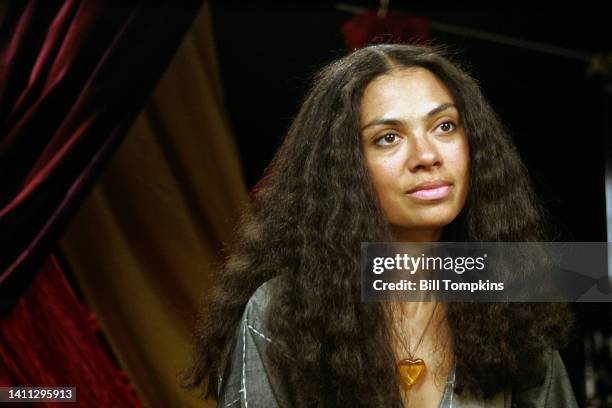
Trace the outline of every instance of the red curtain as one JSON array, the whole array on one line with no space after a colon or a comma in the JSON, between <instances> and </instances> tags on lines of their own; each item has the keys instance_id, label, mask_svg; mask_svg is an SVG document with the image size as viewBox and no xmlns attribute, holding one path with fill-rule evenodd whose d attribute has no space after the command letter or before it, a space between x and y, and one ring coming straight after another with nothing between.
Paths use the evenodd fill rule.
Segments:
<instances>
[{"instance_id":1,"label":"red curtain","mask_svg":"<svg viewBox=\"0 0 612 408\"><path fill-rule=\"evenodd\" d=\"M92 187L107 161L116 149L176 50L202 3L198 1L16 0L11 2L0 30L0 307L0 385L45 386L77 386L77 398L81 406L140 406L133 392L97 337L93 318L84 305L80 304L50 249L65 230L70 219Z\"/></svg>"},{"instance_id":2,"label":"red curtain","mask_svg":"<svg viewBox=\"0 0 612 408\"><path fill-rule=\"evenodd\" d=\"M109 157L115 150L175 51L200 6L201 1L173 1L43 0L12 1L2 28L0 61L0 197L0 285L19 270L27 270L45 255L45 247L54 242L66 226L67 221L89 190Z\"/></svg>"},{"instance_id":3,"label":"red curtain","mask_svg":"<svg viewBox=\"0 0 612 408\"><path fill-rule=\"evenodd\" d=\"M50 255L42 266L32 285L18 302L11 314L0 322L0 386L67 386L76 387L77 403L81 406L104 407L137 407L141 406L126 377L109 358L103 345L96 335L97 330L95 317L74 295L64 276L61 266L55 256Z\"/></svg>"},{"instance_id":4,"label":"red curtain","mask_svg":"<svg viewBox=\"0 0 612 408\"><path fill-rule=\"evenodd\" d=\"M376 10L367 10L354 16L342 25L341 30L343 34L346 46L350 50L357 49L371 44L399 42L406 43L420 43L425 41L431 37L431 29L429 21L421 17L392 10L387 12L384 16L379 16Z\"/></svg>"}]
</instances>

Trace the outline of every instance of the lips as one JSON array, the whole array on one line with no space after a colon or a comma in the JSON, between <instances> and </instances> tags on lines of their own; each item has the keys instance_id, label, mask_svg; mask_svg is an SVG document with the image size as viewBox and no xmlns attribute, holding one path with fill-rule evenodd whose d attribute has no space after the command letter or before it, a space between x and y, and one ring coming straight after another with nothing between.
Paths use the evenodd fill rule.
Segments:
<instances>
[{"instance_id":1,"label":"lips","mask_svg":"<svg viewBox=\"0 0 612 408\"><path fill-rule=\"evenodd\" d=\"M406 193L411 196L419 199L430 200L437 199L445 197L450 192L451 184L445 181L439 180L435 180L418 184Z\"/></svg>"},{"instance_id":2,"label":"lips","mask_svg":"<svg viewBox=\"0 0 612 408\"><path fill-rule=\"evenodd\" d=\"M451 183L440 180L436 180L432 181L429 181L421 183L411 189L411 190L407 191L408 194L413 193L417 191L424 190L437 189L441 187L446 187L451 185L449 184Z\"/></svg>"}]
</instances>

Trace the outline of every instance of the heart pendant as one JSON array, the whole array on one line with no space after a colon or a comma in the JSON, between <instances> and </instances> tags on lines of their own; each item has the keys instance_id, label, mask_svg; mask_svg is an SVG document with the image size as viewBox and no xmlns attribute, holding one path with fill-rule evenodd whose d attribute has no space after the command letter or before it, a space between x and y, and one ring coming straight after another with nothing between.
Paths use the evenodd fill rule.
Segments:
<instances>
[{"instance_id":1,"label":"heart pendant","mask_svg":"<svg viewBox=\"0 0 612 408\"><path fill-rule=\"evenodd\" d=\"M422 374L425 370L426 366L422 359L404 359L399 362L397 367L401 378L403 382L406 387L410 387L416 383Z\"/></svg>"}]
</instances>

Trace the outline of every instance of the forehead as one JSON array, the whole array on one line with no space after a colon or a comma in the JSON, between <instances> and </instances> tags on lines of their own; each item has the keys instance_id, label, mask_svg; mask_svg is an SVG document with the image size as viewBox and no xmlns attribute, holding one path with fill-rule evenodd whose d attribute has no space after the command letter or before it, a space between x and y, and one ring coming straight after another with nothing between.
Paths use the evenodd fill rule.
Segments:
<instances>
[{"instance_id":1,"label":"forehead","mask_svg":"<svg viewBox=\"0 0 612 408\"><path fill-rule=\"evenodd\" d=\"M388 116L418 119L434 108L443 103L455 103L451 93L445 84L429 70L422 68L407 68L392 71L376 78L368 84L364 91L360 106L362 123L373 119Z\"/></svg>"}]
</instances>

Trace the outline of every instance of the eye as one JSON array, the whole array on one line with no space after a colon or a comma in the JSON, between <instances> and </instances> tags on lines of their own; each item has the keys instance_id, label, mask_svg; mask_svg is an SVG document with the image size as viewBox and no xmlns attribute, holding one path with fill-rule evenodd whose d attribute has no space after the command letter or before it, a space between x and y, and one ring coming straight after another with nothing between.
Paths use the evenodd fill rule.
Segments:
<instances>
[{"instance_id":1,"label":"eye","mask_svg":"<svg viewBox=\"0 0 612 408\"><path fill-rule=\"evenodd\" d=\"M442 122L437 128L439 128L443 130L443 133L449 133L455 130L457 126L456 125L454 122L450 121L444 121L446 122Z\"/></svg>"},{"instance_id":2,"label":"eye","mask_svg":"<svg viewBox=\"0 0 612 408\"><path fill-rule=\"evenodd\" d=\"M395 143L399 138L399 136L395 133L387 133L376 139L376 143L374 144L381 146L387 146Z\"/></svg>"}]
</instances>

